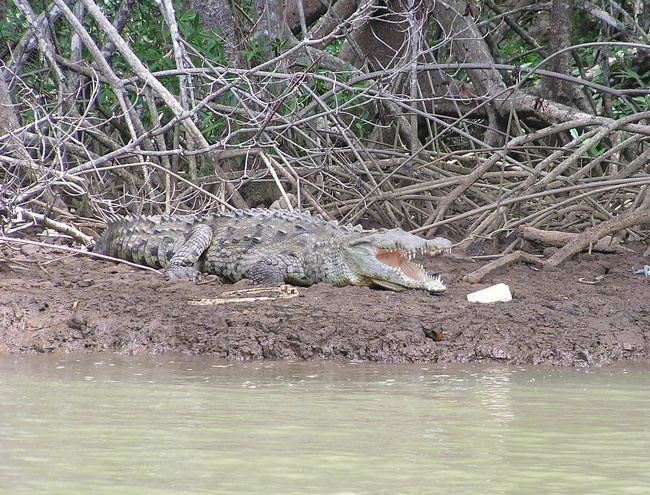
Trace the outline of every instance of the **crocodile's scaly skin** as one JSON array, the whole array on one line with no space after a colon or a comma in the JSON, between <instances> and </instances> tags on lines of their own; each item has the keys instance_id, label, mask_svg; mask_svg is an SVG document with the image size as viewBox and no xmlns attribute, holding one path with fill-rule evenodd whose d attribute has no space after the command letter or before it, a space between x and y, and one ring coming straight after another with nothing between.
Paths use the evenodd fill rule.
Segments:
<instances>
[{"instance_id":1,"label":"crocodile's scaly skin","mask_svg":"<svg viewBox=\"0 0 650 495\"><path fill-rule=\"evenodd\" d=\"M359 226L340 225L306 213L277 210L250 209L211 215L129 217L113 220L96 242L95 252L158 268L163 268L167 277L197 279L201 272L216 274L231 282L246 278L263 285L290 284L306 286L319 282L330 283L337 286L352 285L381 287L393 290L422 289L432 292L443 292L446 288L441 278L428 275L420 266L410 260L417 253L438 254L449 250L452 242L443 238L426 240L399 229L364 230Z\"/></svg>"}]
</instances>

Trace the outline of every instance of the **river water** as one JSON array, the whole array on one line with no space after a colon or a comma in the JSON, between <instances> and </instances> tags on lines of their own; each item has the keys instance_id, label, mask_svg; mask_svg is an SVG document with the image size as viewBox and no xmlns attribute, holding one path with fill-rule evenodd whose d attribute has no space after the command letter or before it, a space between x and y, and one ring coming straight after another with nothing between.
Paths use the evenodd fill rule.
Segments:
<instances>
[{"instance_id":1,"label":"river water","mask_svg":"<svg viewBox=\"0 0 650 495\"><path fill-rule=\"evenodd\" d=\"M585 371L541 367L409 365L381 365L354 363L294 363L280 362L226 363L209 359L173 356L121 357L112 355L87 357L62 356L0 357L0 494L346 494L590 494L650 494L650 367L639 365Z\"/></svg>"}]
</instances>

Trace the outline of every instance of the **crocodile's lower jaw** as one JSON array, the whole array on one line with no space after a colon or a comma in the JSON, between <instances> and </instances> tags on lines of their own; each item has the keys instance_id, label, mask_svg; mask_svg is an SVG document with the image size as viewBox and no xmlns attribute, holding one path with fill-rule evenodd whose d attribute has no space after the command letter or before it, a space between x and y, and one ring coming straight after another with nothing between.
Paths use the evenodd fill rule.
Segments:
<instances>
[{"instance_id":1,"label":"crocodile's lower jaw","mask_svg":"<svg viewBox=\"0 0 650 495\"><path fill-rule=\"evenodd\" d=\"M372 286L376 288L380 288L398 292L409 290L409 289L405 287L385 281L379 281L373 280L372 285Z\"/></svg>"},{"instance_id":2,"label":"crocodile's lower jaw","mask_svg":"<svg viewBox=\"0 0 650 495\"><path fill-rule=\"evenodd\" d=\"M440 277L431 277L425 282L420 282L409 287L382 280L372 280L372 286L398 292L405 291L411 289L418 289L425 290L431 293L440 293L446 291L447 287L446 286Z\"/></svg>"}]
</instances>

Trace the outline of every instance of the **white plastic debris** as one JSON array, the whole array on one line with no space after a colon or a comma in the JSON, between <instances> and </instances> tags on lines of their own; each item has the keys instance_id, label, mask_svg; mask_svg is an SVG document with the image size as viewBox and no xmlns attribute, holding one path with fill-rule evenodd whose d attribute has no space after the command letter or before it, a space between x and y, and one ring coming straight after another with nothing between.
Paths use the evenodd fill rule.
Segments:
<instances>
[{"instance_id":1,"label":"white plastic debris","mask_svg":"<svg viewBox=\"0 0 650 495\"><path fill-rule=\"evenodd\" d=\"M512 300L512 295L509 286L503 283L495 285L466 295L469 302L490 303L495 302L507 302Z\"/></svg>"}]
</instances>

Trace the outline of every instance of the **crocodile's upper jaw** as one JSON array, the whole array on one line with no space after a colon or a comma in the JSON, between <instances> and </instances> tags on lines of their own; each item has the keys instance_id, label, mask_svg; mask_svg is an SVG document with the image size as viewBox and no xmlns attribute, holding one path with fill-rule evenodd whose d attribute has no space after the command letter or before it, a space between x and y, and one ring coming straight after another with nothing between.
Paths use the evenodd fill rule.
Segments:
<instances>
[{"instance_id":1,"label":"crocodile's upper jaw","mask_svg":"<svg viewBox=\"0 0 650 495\"><path fill-rule=\"evenodd\" d=\"M452 242L443 238L437 238L430 240L426 240L397 229L374 233L353 241L343 248L342 253L347 266L359 280L358 285L376 286L395 291L402 291L410 289L421 289L434 293L446 291L446 286L440 277L428 274L420 264L413 261L414 255L421 254L435 255L450 251Z\"/></svg>"}]
</instances>

